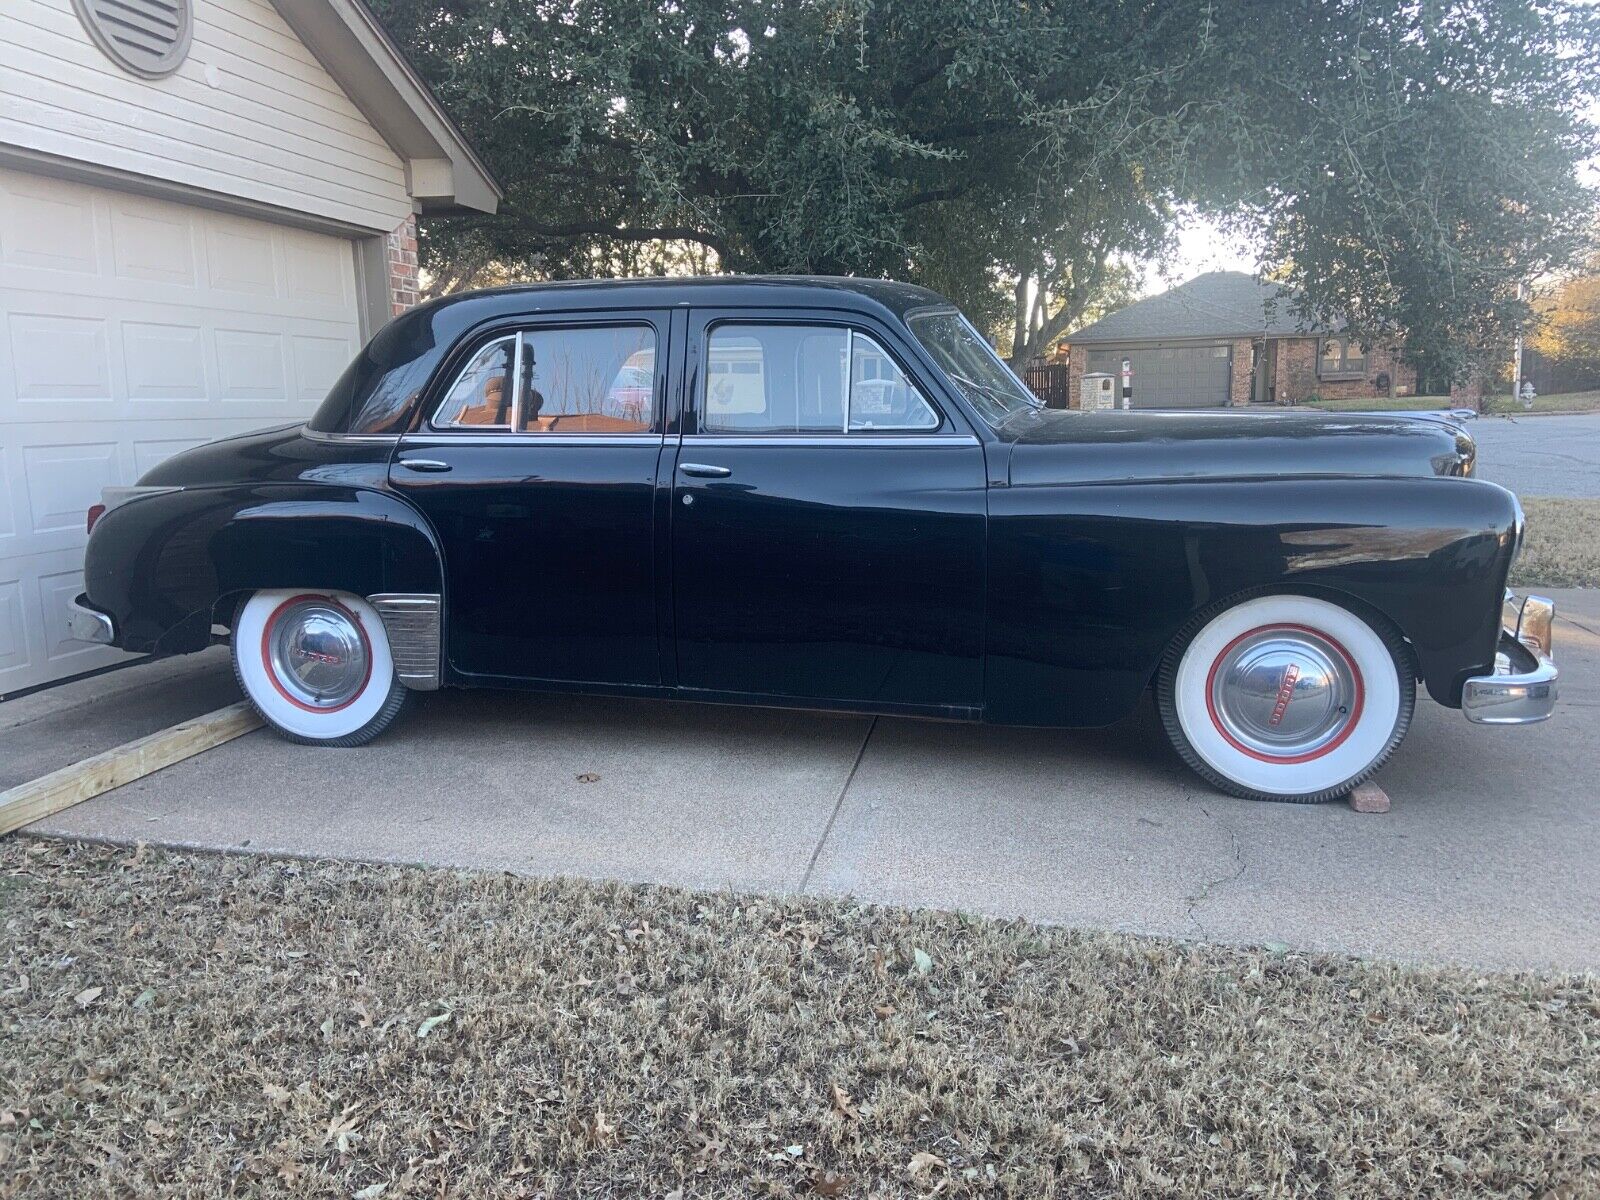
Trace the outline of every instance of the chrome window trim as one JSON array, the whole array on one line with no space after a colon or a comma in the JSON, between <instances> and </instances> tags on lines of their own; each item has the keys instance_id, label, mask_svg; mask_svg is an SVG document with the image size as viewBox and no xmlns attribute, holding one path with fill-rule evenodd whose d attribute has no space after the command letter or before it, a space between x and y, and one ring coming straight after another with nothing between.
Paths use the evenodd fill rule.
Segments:
<instances>
[{"instance_id":1,"label":"chrome window trim","mask_svg":"<svg viewBox=\"0 0 1600 1200\"><path fill-rule=\"evenodd\" d=\"M408 434L401 438L401 446L411 448L421 448L431 445L449 444L453 445L542 446L661 445L665 436L660 432L641 434L561 434L537 433L474 434L432 429Z\"/></svg>"},{"instance_id":2,"label":"chrome window trim","mask_svg":"<svg viewBox=\"0 0 1600 1200\"><path fill-rule=\"evenodd\" d=\"M428 419L427 424L429 429L440 433L461 429L503 429L509 433L517 429L516 418L520 410L520 378L521 330L491 338L480 345L458 371ZM439 414L450 401L455 389L467 371L472 368L485 351L506 341L514 341L512 416L512 423L480 426L461 426L457 421L442 425L438 423Z\"/></svg>"},{"instance_id":3,"label":"chrome window trim","mask_svg":"<svg viewBox=\"0 0 1600 1200\"><path fill-rule=\"evenodd\" d=\"M627 439L641 439L654 444L662 439L663 432L616 434L567 434L556 432L531 432L522 430L523 388L522 368L525 336L545 327L534 326L516 329L483 342L455 376L420 433L450 437L454 440L475 439L494 444L529 442L548 444L552 442L611 444ZM436 419L462 376L483 350L506 340L514 341L512 372L513 388L510 425L485 426L439 425ZM616 321L586 322L581 321L547 327L553 330L638 327L649 331L652 351L659 369L662 336L652 321L634 319ZM653 388L651 412L653 425L660 418ZM477 434L476 430L504 430L499 434ZM476 440L465 444L479 444Z\"/></svg>"},{"instance_id":4,"label":"chrome window trim","mask_svg":"<svg viewBox=\"0 0 1600 1200\"><path fill-rule=\"evenodd\" d=\"M920 440L966 436L950 432L953 423L942 406L926 393L898 356L871 332L838 320L809 321L796 318L747 318L731 316L718 318L704 325L702 351L706 368L697 388L694 407L696 425L704 425L708 417L709 367L712 338L717 330L729 326L804 327L837 330L846 334L847 355L845 365L841 428L839 435L826 435L808 431L785 434L761 432L744 435L725 430L685 435L696 438L729 438L729 444L754 444L757 438L776 438L785 443L792 443L798 439L896 437ZM881 433L868 429L850 432L850 398L853 379L854 343L857 336L865 338L897 368L910 388L936 417L936 425L917 431L904 427L885 428Z\"/></svg>"}]
</instances>

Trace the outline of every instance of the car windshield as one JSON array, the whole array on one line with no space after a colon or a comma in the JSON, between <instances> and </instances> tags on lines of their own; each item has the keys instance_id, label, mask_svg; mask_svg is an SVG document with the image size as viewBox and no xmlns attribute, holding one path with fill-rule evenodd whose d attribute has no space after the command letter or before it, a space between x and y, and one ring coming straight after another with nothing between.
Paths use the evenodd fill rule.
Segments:
<instances>
[{"instance_id":1,"label":"car windshield","mask_svg":"<svg viewBox=\"0 0 1600 1200\"><path fill-rule=\"evenodd\" d=\"M946 375L988 424L997 427L1019 412L1037 410L1043 405L1025 386L963 315L953 308L915 313L908 318L908 325Z\"/></svg>"}]
</instances>

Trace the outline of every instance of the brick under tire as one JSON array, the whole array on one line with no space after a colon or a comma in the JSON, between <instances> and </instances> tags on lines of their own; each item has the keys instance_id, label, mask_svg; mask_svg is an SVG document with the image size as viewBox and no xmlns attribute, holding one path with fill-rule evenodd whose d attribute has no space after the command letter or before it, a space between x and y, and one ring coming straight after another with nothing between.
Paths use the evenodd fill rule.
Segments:
<instances>
[{"instance_id":1,"label":"brick under tire","mask_svg":"<svg viewBox=\"0 0 1600 1200\"><path fill-rule=\"evenodd\" d=\"M1244 799L1316 804L1344 797L1383 766L1406 736L1415 706L1415 673L1407 646L1397 632L1377 618L1369 619L1327 600L1299 594L1277 594L1226 602L1198 613L1172 641L1157 674L1156 693L1162 724L1176 752L1192 770L1222 791Z\"/></svg>"},{"instance_id":2,"label":"brick under tire","mask_svg":"<svg viewBox=\"0 0 1600 1200\"><path fill-rule=\"evenodd\" d=\"M233 627L232 656L236 680L264 721L285 739L299 744L344 747L364 745L390 726L402 712L410 694L396 676L382 619L364 599L350 594L299 589L258 590L241 606Z\"/></svg>"}]
</instances>

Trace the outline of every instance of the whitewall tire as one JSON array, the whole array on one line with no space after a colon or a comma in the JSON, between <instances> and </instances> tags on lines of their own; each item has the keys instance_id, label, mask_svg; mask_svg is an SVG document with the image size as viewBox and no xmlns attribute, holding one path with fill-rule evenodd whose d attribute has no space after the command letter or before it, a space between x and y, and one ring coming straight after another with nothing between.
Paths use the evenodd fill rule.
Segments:
<instances>
[{"instance_id":1,"label":"whitewall tire","mask_svg":"<svg viewBox=\"0 0 1600 1200\"><path fill-rule=\"evenodd\" d=\"M233 627L233 661L237 680L257 711L279 734L295 742L348 747L367 743L397 718L410 692L397 680L382 619L364 599L350 594L297 588L257 591L242 605Z\"/></svg>"},{"instance_id":2,"label":"whitewall tire","mask_svg":"<svg viewBox=\"0 0 1600 1200\"><path fill-rule=\"evenodd\" d=\"M1174 641L1157 676L1157 703L1170 741L1188 765L1217 787L1242 798L1312 803L1342 797L1382 766L1406 735L1415 705L1415 675L1407 647L1396 633L1328 600L1301 595L1268 595L1201 613Z\"/></svg>"}]
</instances>

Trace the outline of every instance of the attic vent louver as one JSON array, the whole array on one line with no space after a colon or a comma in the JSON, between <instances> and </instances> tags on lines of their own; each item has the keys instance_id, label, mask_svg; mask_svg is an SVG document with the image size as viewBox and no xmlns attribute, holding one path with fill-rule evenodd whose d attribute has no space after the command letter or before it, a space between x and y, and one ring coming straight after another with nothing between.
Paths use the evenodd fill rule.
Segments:
<instances>
[{"instance_id":1,"label":"attic vent louver","mask_svg":"<svg viewBox=\"0 0 1600 1200\"><path fill-rule=\"evenodd\" d=\"M72 0L83 24L101 50L123 68L142 77L154 79L173 73L187 55L192 35L192 0Z\"/></svg>"}]
</instances>

